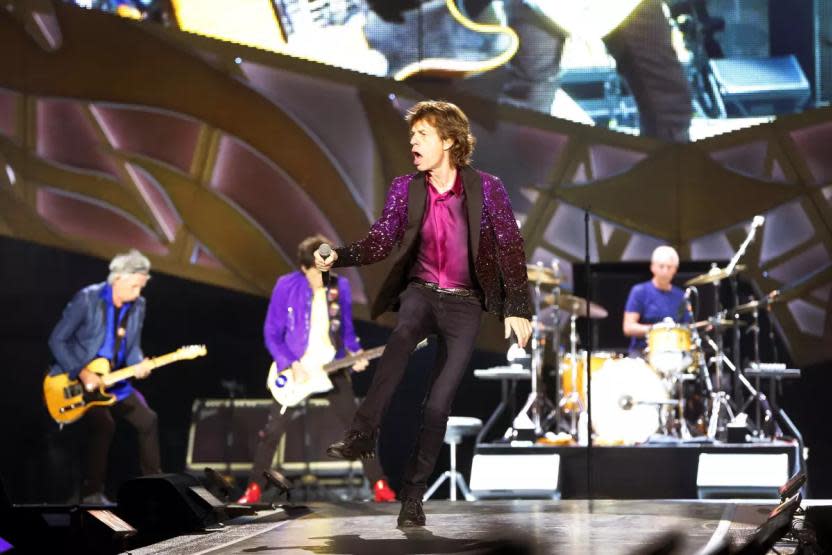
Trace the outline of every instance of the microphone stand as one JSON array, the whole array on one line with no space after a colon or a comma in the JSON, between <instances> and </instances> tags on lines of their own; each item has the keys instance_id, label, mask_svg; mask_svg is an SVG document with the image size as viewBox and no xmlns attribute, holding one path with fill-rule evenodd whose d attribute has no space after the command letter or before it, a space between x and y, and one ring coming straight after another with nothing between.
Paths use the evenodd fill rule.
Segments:
<instances>
[{"instance_id":1,"label":"microphone stand","mask_svg":"<svg viewBox=\"0 0 832 555\"><path fill-rule=\"evenodd\" d=\"M754 239L756 235L757 228L763 225L765 218L760 215L756 215L753 219L747 236L725 268L725 273L728 277L734 306L739 304L738 299L737 284L733 274L736 267L741 258L745 255L748 247ZM732 347L733 351L734 367L738 369L735 373L732 383L733 390L733 399L737 407L743 404L743 400L739 376L742 372L740 347L740 340L739 329L735 318L735 325L733 331L733 342Z\"/></svg>"},{"instance_id":2,"label":"microphone stand","mask_svg":"<svg viewBox=\"0 0 832 555\"><path fill-rule=\"evenodd\" d=\"M592 294L590 247L590 219L589 208L586 208L584 216L585 248L585 269L586 303L585 310L587 342L586 347L586 359L585 368L586 372L587 406L586 436L587 440L587 497L590 501L593 497L592 478L593 472L592 457L593 453L592 414L592 371L591 366L592 356L593 332L592 318L590 318L590 301ZM577 367L577 359L573 362ZM579 421L579 435L581 425Z\"/></svg>"},{"instance_id":3,"label":"microphone stand","mask_svg":"<svg viewBox=\"0 0 832 555\"><path fill-rule=\"evenodd\" d=\"M726 275L731 275L739 261L745 254L748 247L755 237L757 228L763 224L764 220L763 216L755 216L752 222L751 228L747 236L733 257L729 262L725 269Z\"/></svg>"}]
</instances>

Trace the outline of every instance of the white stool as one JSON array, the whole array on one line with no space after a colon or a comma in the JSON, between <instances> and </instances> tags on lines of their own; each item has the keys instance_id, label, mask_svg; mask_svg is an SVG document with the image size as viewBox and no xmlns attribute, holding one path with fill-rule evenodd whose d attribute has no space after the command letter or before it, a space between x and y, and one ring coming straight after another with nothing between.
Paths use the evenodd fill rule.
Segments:
<instances>
[{"instance_id":1,"label":"white stool","mask_svg":"<svg viewBox=\"0 0 832 555\"><path fill-rule=\"evenodd\" d=\"M446 471L432 484L423 497L423 501L427 501L436 491L445 480L449 479L450 495L450 501L457 501L457 485L466 500L471 501L475 500L470 491L461 473L456 470L456 447L464 437L476 435L482 427L482 422L479 418L467 417L457 417L451 416L448 420L444 442L450 446L450 469Z\"/></svg>"}]
</instances>

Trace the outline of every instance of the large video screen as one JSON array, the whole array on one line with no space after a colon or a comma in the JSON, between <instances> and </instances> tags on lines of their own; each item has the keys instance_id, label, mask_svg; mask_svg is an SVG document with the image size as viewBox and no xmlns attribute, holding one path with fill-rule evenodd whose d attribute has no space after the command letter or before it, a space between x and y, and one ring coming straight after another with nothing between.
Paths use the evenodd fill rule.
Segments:
<instances>
[{"instance_id":1,"label":"large video screen","mask_svg":"<svg viewBox=\"0 0 832 555\"><path fill-rule=\"evenodd\" d=\"M796 37L808 37L808 47L822 22L822 13L800 14L797 2L786 13L797 13L792 21L772 20L772 8L766 0L199 0L77 0L78 4L174 25L183 30L395 80L430 79L452 81L452 86L512 105L580 122L670 140L694 139L769 120L779 114L797 112L814 105L822 93L812 61L800 47L784 48L790 37L772 37L772 30L786 29Z\"/></svg>"}]
</instances>

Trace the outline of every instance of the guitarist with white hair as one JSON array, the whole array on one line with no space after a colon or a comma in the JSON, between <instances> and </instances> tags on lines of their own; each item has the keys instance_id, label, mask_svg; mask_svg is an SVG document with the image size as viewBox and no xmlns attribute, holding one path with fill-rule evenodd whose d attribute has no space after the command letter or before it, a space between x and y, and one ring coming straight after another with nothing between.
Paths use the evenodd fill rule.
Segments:
<instances>
[{"instance_id":1,"label":"guitarist with white hair","mask_svg":"<svg viewBox=\"0 0 832 555\"><path fill-rule=\"evenodd\" d=\"M108 281L91 285L78 292L65 308L61 318L50 335L49 346L55 362L50 369L49 375L66 374L73 380L79 380L87 391L94 391L103 385L102 377L87 367L93 359L104 358L113 370L130 365L136 365L135 376L140 379L148 377L154 364L144 357L141 347L141 335L145 314L145 300L140 294L149 279L150 261L136 249L113 257L109 267ZM87 425L85 470L81 491L82 503L110 503L104 493L109 448L115 429L114 415L125 420L137 431L141 472L145 475L160 473L160 455L156 413L149 408L142 394L126 379L109 387L108 392L115 396L116 402L111 407L96 406L88 410L82 419Z\"/></svg>"},{"instance_id":2,"label":"guitarist with white hair","mask_svg":"<svg viewBox=\"0 0 832 555\"><path fill-rule=\"evenodd\" d=\"M314 252L323 244L332 244L324 236L316 235L305 239L298 245L297 260L300 270L280 277L274 287L264 326L265 343L273 358L277 375L273 377L281 384L304 384L316 379L323 366L335 359L363 352L354 330L350 286L346 278L332 274L329 278L329 283L324 286L322 272L315 267ZM276 401L272 407L265 427L260 433L249 483L239 503L253 503L259 501L265 482L263 473L269 466L280 438L290 420L297 416L299 405L283 406ZM330 406L345 427L351 422L357 407L350 377L346 371L330 373L329 378L333 387L328 399ZM362 461L365 474L373 487L374 501L379 502L395 501L395 497L377 460L370 459ZM369 364L366 358L359 358L351 368L358 372L365 370Z\"/></svg>"}]
</instances>

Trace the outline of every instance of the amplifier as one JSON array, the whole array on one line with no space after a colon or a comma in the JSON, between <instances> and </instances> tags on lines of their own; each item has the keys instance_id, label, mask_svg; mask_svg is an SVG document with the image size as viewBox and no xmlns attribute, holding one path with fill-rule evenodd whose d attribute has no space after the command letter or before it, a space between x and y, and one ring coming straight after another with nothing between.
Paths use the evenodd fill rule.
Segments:
<instances>
[{"instance_id":1,"label":"amplifier","mask_svg":"<svg viewBox=\"0 0 832 555\"><path fill-rule=\"evenodd\" d=\"M733 108L734 115L739 115L744 117L799 112L811 98L810 84L794 55L767 58L726 58L709 60L709 65L717 90L726 108Z\"/></svg>"},{"instance_id":2,"label":"amplifier","mask_svg":"<svg viewBox=\"0 0 832 555\"><path fill-rule=\"evenodd\" d=\"M229 461L232 472L251 471L260 431L265 427L274 400L267 399L198 399L193 402L186 463L187 470L200 472L208 466L222 472ZM280 440L272 461L272 467L280 469L281 473L289 477L311 474L318 476L340 476L355 474L361 476L362 470L360 462L336 461L327 457L325 448L342 437L343 425L329 408L329 401L324 398L312 398L298 410L288 412L291 418Z\"/></svg>"}]
</instances>

